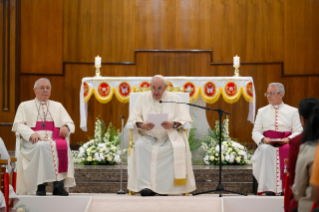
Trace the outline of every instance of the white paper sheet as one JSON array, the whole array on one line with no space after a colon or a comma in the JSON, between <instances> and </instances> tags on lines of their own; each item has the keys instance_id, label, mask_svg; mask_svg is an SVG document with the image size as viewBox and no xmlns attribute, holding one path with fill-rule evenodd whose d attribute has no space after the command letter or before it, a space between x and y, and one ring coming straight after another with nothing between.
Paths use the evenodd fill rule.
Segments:
<instances>
[{"instance_id":1,"label":"white paper sheet","mask_svg":"<svg viewBox=\"0 0 319 212\"><path fill-rule=\"evenodd\" d=\"M160 129L164 129L161 125L163 122L168 120L168 115L167 113L157 114L151 114L151 113L147 115L147 122L149 123L153 123L155 125L153 129L154 130Z\"/></svg>"}]
</instances>

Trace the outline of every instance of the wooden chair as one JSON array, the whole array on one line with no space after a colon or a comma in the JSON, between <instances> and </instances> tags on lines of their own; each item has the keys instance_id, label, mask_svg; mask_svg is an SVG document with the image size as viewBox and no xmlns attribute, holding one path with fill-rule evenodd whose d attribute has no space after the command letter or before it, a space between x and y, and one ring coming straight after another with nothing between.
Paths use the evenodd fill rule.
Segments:
<instances>
[{"instance_id":1,"label":"wooden chair","mask_svg":"<svg viewBox=\"0 0 319 212\"><path fill-rule=\"evenodd\" d=\"M20 147L21 142L21 138L22 139L20 134L19 132L15 132L16 136L16 143L15 154L15 158L18 158L18 156L20 152L21 146ZM70 146L70 134L72 133L68 133L68 134L65 138L65 139L67 142L68 146ZM65 187L65 189L68 193L69 191L69 187Z\"/></svg>"}]
</instances>

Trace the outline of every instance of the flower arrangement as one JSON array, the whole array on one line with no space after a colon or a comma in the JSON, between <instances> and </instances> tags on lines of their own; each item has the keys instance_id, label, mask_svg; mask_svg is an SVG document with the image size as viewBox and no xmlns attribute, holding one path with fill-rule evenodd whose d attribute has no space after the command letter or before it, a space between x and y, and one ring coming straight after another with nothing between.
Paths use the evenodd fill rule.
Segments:
<instances>
[{"instance_id":1,"label":"flower arrangement","mask_svg":"<svg viewBox=\"0 0 319 212\"><path fill-rule=\"evenodd\" d=\"M115 129L111 122L106 130L106 124L97 117L95 124L95 133L94 138L89 139L89 141L82 145L79 149L79 151L72 151L73 156L75 164L96 165L113 165L121 163L121 151L120 144L121 142L120 131ZM126 151L126 149L123 149L123 155Z\"/></svg>"},{"instance_id":2,"label":"flower arrangement","mask_svg":"<svg viewBox=\"0 0 319 212\"><path fill-rule=\"evenodd\" d=\"M223 134L219 135L219 121L215 121L215 130L209 129L209 135L204 135L203 138L204 142L202 142L202 149L204 150L203 157L204 163L208 165L210 164L219 165L219 136L221 136L222 143L221 148L222 149L221 154L221 160L223 165L240 165L251 164L251 159L252 155L248 151L246 147L237 142L232 140L229 136L229 119L227 115L222 125L222 133Z\"/></svg>"}]
</instances>

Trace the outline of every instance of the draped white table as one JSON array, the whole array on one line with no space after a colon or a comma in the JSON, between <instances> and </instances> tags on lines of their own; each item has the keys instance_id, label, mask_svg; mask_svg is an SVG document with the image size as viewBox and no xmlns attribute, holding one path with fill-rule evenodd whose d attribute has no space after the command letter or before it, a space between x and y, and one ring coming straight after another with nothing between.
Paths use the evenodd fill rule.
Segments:
<instances>
[{"instance_id":1,"label":"draped white table","mask_svg":"<svg viewBox=\"0 0 319 212\"><path fill-rule=\"evenodd\" d=\"M208 103L212 104L218 100L221 95L226 102L230 104L237 102L241 95L249 102L249 111L247 120L254 124L255 112L256 108L254 83L252 77L187 77L182 76L178 77L165 77L170 87L179 87L184 92L188 92L190 95L190 102L204 106ZM138 88L150 86L151 77L84 77L82 81L80 93L80 127L83 131L87 131L87 125L88 107L87 103L93 94L98 101L102 103L106 103L110 101L114 94L119 101L123 103L129 102L129 94L132 92L136 92ZM201 115L202 116L205 111L203 111L199 114L194 112L195 109L191 109L191 115L196 114L195 120L203 118L197 116ZM206 122L207 124L206 115L205 117Z\"/></svg>"}]
</instances>

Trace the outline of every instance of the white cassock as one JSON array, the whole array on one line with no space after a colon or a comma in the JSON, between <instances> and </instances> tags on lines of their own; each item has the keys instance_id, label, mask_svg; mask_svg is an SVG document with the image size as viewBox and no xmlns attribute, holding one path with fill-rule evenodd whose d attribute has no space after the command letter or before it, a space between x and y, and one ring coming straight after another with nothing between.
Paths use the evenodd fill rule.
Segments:
<instances>
[{"instance_id":1,"label":"white cassock","mask_svg":"<svg viewBox=\"0 0 319 212\"><path fill-rule=\"evenodd\" d=\"M253 174L259 183L257 192L259 193L268 192L281 193L282 191L281 171L280 168L279 148L268 144L263 144L259 145L260 141L265 137L263 133L270 130L280 132L291 132L291 135L287 138L292 138L301 133L303 129L301 125L299 116L298 109L285 104L282 102L280 105L274 106L270 104L266 106L259 109L256 118L254 126L252 133L252 138L258 146L252 158Z\"/></svg>"},{"instance_id":2,"label":"white cassock","mask_svg":"<svg viewBox=\"0 0 319 212\"><path fill-rule=\"evenodd\" d=\"M176 194L187 193L195 190L196 188L191 159L191 154L189 148L188 140L183 129L173 129L167 130L163 129L146 131L147 130L138 129L135 124L134 135L134 147L128 159L128 189L132 191L137 192L147 187L157 193L164 194ZM169 113L168 121L173 121L181 123L183 125L188 122L191 122L191 118L185 106L181 104L160 104L159 101L153 99L151 91L140 94L137 99L135 106L129 118L128 122L136 123L137 122L147 122L147 114L152 113ZM162 98L163 101L176 101L181 102L180 97L176 94L165 91Z\"/></svg>"},{"instance_id":3,"label":"white cassock","mask_svg":"<svg viewBox=\"0 0 319 212\"><path fill-rule=\"evenodd\" d=\"M69 126L70 133L74 133L75 127L73 122L69 115L61 103L49 100L46 102L41 102L36 99L24 102L19 105L14 122L12 130L20 133L22 137L21 144L21 149L18 157L17 170L17 194L30 194L35 193L37 189L37 185L47 182L51 182L64 180L64 187L71 187L75 186L73 157L70 149L68 145L68 167L67 172L59 173L59 161L55 142L52 138L52 131L43 130L35 132L43 139L34 145L29 139L34 132L31 128L36 126L36 122L45 120L54 122L55 127L60 128L65 125Z\"/></svg>"}]
</instances>

